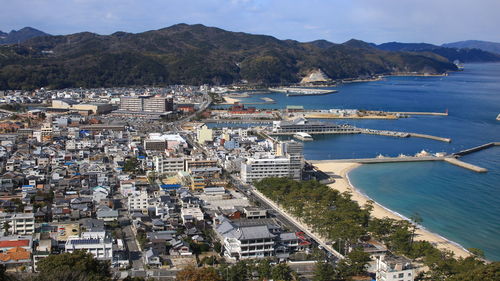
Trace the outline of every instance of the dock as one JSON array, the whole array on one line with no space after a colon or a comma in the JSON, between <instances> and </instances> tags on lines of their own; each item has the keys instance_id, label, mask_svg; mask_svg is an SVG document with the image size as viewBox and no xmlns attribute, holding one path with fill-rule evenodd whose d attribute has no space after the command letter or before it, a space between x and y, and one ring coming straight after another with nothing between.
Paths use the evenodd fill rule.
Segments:
<instances>
[{"instance_id":1,"label":"dock","mask_svg":"<svg viewBox=\"0 0 500 281\"><path fill-rule=\"evenodd\" d=\"M443 160L451 164L474 171L475 172L481 173L485 173L489 171L485 168L480 167L469 163L464 162L453 157L447 157Z\"/></svg>"},{"instance_id":2,"label":"dock","mask_svg":"<svg viewBox=\"0 0 500 281\"><path fill-rule=\"evenodd\" d=\"M311 135L328 134L363 134L378 135L396 137L404 138L413 137L425 138L440 141L449 143L452 140L449 138L445 138L436 136L414 133L402 132L382 130L378 130L362 128L354 128L351 130L340 130L330 131L310 132L306 132ZM279 132L281 133L273 132L268 132L269 135L294 135L296 132Z\"/></svg>"},{"instance_id":3,"label":"dock","mask_svg":"<svg viewBox=\"0 0 500 281\"><path fill-rule=\"evenodd\" d=\"M309 160L308 162L312 164L325 163L323 162L348 163L370 164L383 163L389 163L408 162L412 162L435 161L442 161L447 157L425 156L417 157L409 156L404 157L385 157L369 158L349 159L327 160Z\"/></svg>"},{"instance_id":4,"label":"dock","mask_svg":"<svg viewBox=\"0 0 500 281\"><path fill-rule=\"evenodd\" d=\"M460 151L461 152L454 153L454 155L458 156L462 156L475 152L485 149L495 146L500 146L500 142L491 142L489 143L488 143L478 146L468 149Z\"/></svg>"},{"instance_id":5,"label":"dock","mask_svg":"<svg viewBox=\"0 0 500 281\"><path fill-rule=\"evenodd\" d=\"M479 173L485 173L489 171L485 168L470 164L457 159L453 156L445 156L441 157L433 156L421 156L417 157L409 156L404 157L385 157L369 158L349 159L327 160L309 160L308 162L312 164L325 163L323 162L346 163L373 164L382 163L390 163L413 162L436 161L444 161L451 164Z\"/></svg>"},{"instance_id":6,"label":"dock","mask_svg":"<svg viewBox=\"0 0 500 281\"><path fill-rule=\"evenodd\" d=\"M413 112L388 112L386 113L392 114L409 115L423 115L440 116L448 116L448 112Z\"/></svg>"},{"instance_id":7,"label":"dock","mask_svg":"<svg viewBox=\"0 0 500 281\"><path fill-rule=\"evenodd\" d=\"M447 138L435 136L423 134L413 133L409 133L409 136L412 137L426 138L429 139L436 140L449 143L452 141L451 138Z\"/></svg>"},{"instance_id":8,"label":"dock","mask_svg":"<svg viewBox=\"0 0 500 281\"><path fill-rule=\"evenodd\" d=\"M361 129L360 133L366 134L370 134L388 136L399 137L403 138L410 137L414 137L430 139L449 143L451 142L451 138L447 138L429 135L423 134L405 132L401 132L382 130L365 129Z\"/></svg>"},{"instance_id":9,"label":"dock","mask_svg":"<svg viewBox=\"0 0 500 281\"><path fill-rule=\"evenodd\" d=\"M273 121L280 121L276 119L205 119L201 121L205 123L227 123L231 124L246 123L265 124L272 124Z\"/></svg>"}]
</instances>

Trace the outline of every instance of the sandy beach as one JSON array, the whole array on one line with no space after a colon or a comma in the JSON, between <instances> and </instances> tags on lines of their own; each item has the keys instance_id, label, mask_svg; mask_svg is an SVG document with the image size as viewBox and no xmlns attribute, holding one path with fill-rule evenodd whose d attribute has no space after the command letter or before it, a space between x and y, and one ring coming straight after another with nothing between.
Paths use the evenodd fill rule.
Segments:
<instances>
[{"instance_id":1,"label":"sandy beach","mask_svg":"<svg viewBox=\"0 0 500 281\"><path fill-rule=\"evenodd\" d=\"M224 96L224 100L226 101L222 104L228 104L232 105L236 102L240 102L241 100L239 99L227 96Z\"/></svg>"},{"instance_id":2,"label":"sandy beach","mask_svg":"<svg viewBox=\"0 0 500 281\"><path fill-rule=\"evenodd\" d=\"M333 175L335 182L329 185L330 187L342 192L348 191L352 193L352 199L358 202L358 204L362 206L370 199L352 186L346 174L351 170L362 165L357 163L340 163L323 161L320 163L314 163L313 165L322 171L331 176ZM416 240L425 240L437 246L438 248L448 250L454 252L456 257L466 257L470 255L464 248L436 234L421 228L417 229L417 235ZM372 214L373 217L380 218L388 217L394 219L406 219L375 202Z\"/></svg>"}]
</instances>

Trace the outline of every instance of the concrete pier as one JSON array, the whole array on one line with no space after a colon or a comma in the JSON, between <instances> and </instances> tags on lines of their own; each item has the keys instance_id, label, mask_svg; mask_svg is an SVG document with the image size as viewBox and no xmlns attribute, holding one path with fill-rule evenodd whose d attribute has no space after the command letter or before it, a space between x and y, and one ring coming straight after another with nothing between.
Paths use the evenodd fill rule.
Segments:
<instances>
[{"instance_id":1,"label":"concrete pier","mask_svg":"<svg viewBox=\"0 0 500 281\"><path fill-rule=\"evenodd\" d=\"M480 173L485 173L489 171L485 168L480 167L469 163L464 162L453 157L447 157L443 160L451 164L464 168Z\"/></svg>"},{"instance_id":2,"label":"concrete pier","mask_svg":"<svg viewBox=\"0 0 500 281\"><path fill-rule=\"evenodd\" d=\"M414 133L409 133L410 138L411 137L415 137L424 138L446 142L450 143L451 142L451 138L446 138L434 136L430 135Z\"/></svg>"},{"instance_id":3,"label":"concrete pier","mask_svg":"<svg viewBox=\"0 0 500 281\"><path fill-rule=\"evenodd\" d=\"M387 163L410 162L436 161L443 161L446 157L425 156L421 157L416 157L409 156L405 157L391 157L369 158L348 159L328 160L309 160L310 163L313 164L328 162L329 163L333 162L342 163L355 163L366 164Z\"/></svg>"},{"instance_id":4,"label":"concrete pier","mask_svg":"<svg viewBox=\"0 0 500 281\"><path fill-rule=\"evenodd\" d=\"M454 154L454 155L458 156L462 156L475 152L485 149L495 146L500 146L500 142L491 142L479 146L464 150L461 151Z\"/></svg>"},{"instance_id":5,"label":"concrete pier","mask_svg":"<svg viewBox=\"0 0 500 281\"><path fill-rule=\"evenodd\" d=\"M448 113L446 112L442 113L438 112L388 112L386 113L394 114L411 115L423 115L440 116L448 116Z\"/></svg>"},{"instance_id":6,"label":"concrete pier","mask_svg":"<svg viewBox=\"0 0 500 281\"><path fill-rule=\"evenodd\" d=\"M352 163L366 164L387 163L413 162L435 161L444 161L449 163L475 172L482 173L488 172L487 168L484 168L471 164L461 161L452 156L440 157L433 156L429 156L415 157L408 156L406 157L391 157L369 158L349 159L327 160L309 160L308 162L312 164L325 163L323 162Z\"/></svg>"}]
</instances>

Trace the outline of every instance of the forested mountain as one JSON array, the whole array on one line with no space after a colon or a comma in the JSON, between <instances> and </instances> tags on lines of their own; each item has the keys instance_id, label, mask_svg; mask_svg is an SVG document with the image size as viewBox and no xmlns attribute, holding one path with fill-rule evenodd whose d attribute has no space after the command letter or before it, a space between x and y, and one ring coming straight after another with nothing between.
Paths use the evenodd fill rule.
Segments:
<instances>
[{"instance_id":1,"label":"forested mountain","mask_svg":"<svg viewBox=\"0 0 500 281\"><path fill-rule=\"evenodd\" d=\"M500 43L494 42L475 40L465 40L467 41L462 41L444 44L442 45L443 47L454 48L465 49L463 48L474 49L478 49L489 52L493 53L500 54Z\"/></svg>"},{"instance_id":2,"label":"forested mountain","mask_svg":"<svg viewBox=\"0 0 500 281\"><path fill-rule=\"evenodd\" d=\"M444 57L453 62L453 61L458 60L462 62L493 62L500 61L500 55L489 52L479 49L472 48L472 49L464 48L466 49L443 47L425 43L410 43L391 42L385 43L375 46L380 50L393 51L420 52L431 52Z\"/></svg>"},{"instance_id":3,"label":"forested mountain","mask_svg":"<svg viewBox=\"0 0 500 281\"><path fill-rule=\"evenodd\" d=\"M48 36L50 35L39 30L29 27L25 27L17 31L15 30L10 31L12 32L7 33L0 31L0 44L14 44L21 43L27 40L35 37L44 36Z\"/></svg>"},{"instance_id":4,"label":"forested mountain","mask_svg":"<svg viewBox=\"0 0 500 281\"><path fill-rule=\"evenodd\" d=\"M187 84L227 84L244 80L258 84L284 84L297 82L310 71L320 68L332 79L398 72L415 72L440 73L457 69L450 61L434 53L390 52L373 48L363 48L361 41L353 41L348 44L334 44L324 40L307 43L302 43L292 40L279 40L270 36L225 31L221 29L199 25L178 24L167 28L134 34L119 32L109 35L101 35L85 32L61 36L48 36L32 38L18 45L0 46L0 89L9 89L47 87L55 88L72 87L101 87L135 85L158 85L178 83Z\"/></svg>"}]
</instances>

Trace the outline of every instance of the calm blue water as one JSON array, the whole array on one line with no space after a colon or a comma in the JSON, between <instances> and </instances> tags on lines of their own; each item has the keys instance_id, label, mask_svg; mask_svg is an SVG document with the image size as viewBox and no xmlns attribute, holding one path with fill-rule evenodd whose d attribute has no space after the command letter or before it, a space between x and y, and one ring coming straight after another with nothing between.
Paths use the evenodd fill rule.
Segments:
<instances>
[{"instance_id":1,"label":"calm blue water","mask_svg":"<svg viewBox=\"0 0 500 281\"><path fill-rule=\"evenodd\" d=\"M305 155L307 159L327 159L373 157L379 154L395 156L401 153L414 154L423 149L432 152L453 152L492 141L500 141L500 121L494 120L500 112L500 64L468 64L463 72L454 73L447 77L393 77L377 82L349 84L337 87L339 94L308 97L291 97L278 93L255 95L243 101L258 102L260 97L270 97L276 100L276 104L254 106L262 108L283 108L287 105L302 105L306 108L350 108L392 111L427 111L444 112L447 108L450 115L441 117L425 116L394 120L362 120L345 122L361 127L422 133L452 138L452 143L416 138L399 138L365 135L314 136L315 141L305 143ZM489 169L488 173L480 174L441 162L363 165L349 174L354 185L379 203L407 217L418 211L424 219L423 225L428 229L467 247L483 248L488 259L500 260L500 148L496 147L463 157L463 160Z\"/></svg>"}]
</instances>

